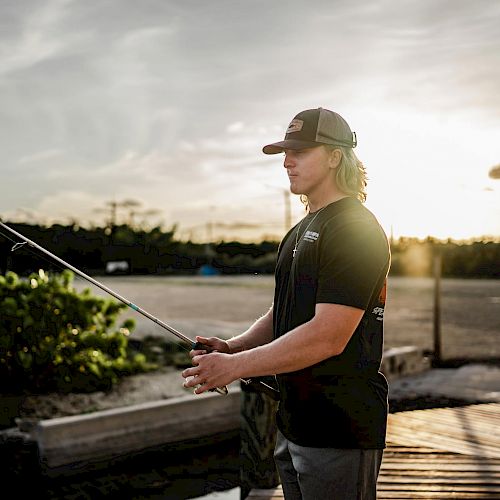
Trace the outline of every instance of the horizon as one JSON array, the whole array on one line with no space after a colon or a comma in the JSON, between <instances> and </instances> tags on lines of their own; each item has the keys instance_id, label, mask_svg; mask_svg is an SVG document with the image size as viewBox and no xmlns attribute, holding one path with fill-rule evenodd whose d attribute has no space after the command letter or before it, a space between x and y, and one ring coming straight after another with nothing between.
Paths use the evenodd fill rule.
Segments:
<instances>
[{"instance_id":1,"label":"horizon","mask_svg":"<svg viewBox=\"0 0 500 500\"><path fill-rule=\"evenodd\" d=\"M180 232L175 225L166 225L162 224L150 227L137 225L131 226L125 222L116 224L116 228L126 227L135 232L141 232L148 233L154 230L158 229L163 233L173 232L173 241L188 242L195 244L217 244L235 242L246 244L260 244L266 242L279 243L283 236L269 234L269 235L264 234L259 238L218 237L214 237L210 240L205 238L184 238L181 234L188 234L185 230ZM404 234L396 236L393 234L387 234L387 237L391 244L396 243L412 242L423 243L430 242L444 244L452 244L465 245L477 243L500 243L500 235L479 235L458 239L450 237L441 238L430 234L424 236L408 235ZM78 230L82 229L88 231L93 231L93 230L106 232L110 230L110 226L105 224L80 223L75 219L68 223L54 222L48 224L35 221L29 222L25 220L6 220L0 217L0 221L8 226L17 224L50 229L56 226L68 228L74 227ZM0 230L0 237L4 237L3 236Z\"/></svg>"}]
</instances>

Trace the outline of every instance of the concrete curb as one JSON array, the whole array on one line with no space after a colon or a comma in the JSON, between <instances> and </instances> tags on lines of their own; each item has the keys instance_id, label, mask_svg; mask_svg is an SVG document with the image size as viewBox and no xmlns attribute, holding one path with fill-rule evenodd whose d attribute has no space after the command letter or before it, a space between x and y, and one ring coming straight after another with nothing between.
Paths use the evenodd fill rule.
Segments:
<instances>
[{"instance_id":1,"label":"concrete curb","mask_svg":"<svg viewBox=\"0 0 500 500\"><path fill-rule=\"evenodd\" d=\"M199 396L192 395L176 397L171 399L140 404L83 415L57 418L41 421L34 427L31 438L37 440L41 464L46 467L53 468L73 463L98 461L171 442L175 442L207 436L239 428L240 398L240 388L235 388L225 397L215 394Z\"/></svg>"},{"instance_id":2,"label":"concrete curb","mask_svg":"<svg viewBox=\"0 0 500 500\"><path fill-rule=\"evenodd\" d=\"M431 368L431 361L429 357L424 356L423 350L414 346L403 346L389 349L384 352L382 359L381 370L389 381L393 380L400 377L405 376L418 374Z\"/></svg>"}]
</instances>

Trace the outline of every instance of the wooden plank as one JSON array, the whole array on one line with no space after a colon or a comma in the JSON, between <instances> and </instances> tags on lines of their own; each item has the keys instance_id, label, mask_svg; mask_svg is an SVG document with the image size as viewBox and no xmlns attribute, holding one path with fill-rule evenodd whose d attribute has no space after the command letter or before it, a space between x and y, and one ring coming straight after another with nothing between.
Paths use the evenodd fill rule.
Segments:
<instances>
[{"instance_id":1,"label":"wooden plank","mask_svg":"<svg viewBox=\"0 0 500 500\"><path fill-rule=\"evenodd\" d=\"M476 457L480 459L471 461L470 458L476 458L465 455L458 455L455 460L454 457L440 455L440 456L429 455L431 456L425 458L425 462L432 466L436 463L438 464L447 462L451 462L457 464L468 464L473 463L478 464L485 463L494 465L498 459L490 459L483 457ZM383 458L385 464L395 463L410 464L420 461L424 457L412 456L405 456L400 457L394 456Z\"/></svg>"},{"instance_id":2,"label":"wooden plank","mask_svg":"<svg viewBox=\"0 0 500 500\"><path fill-rule=\"evenodd\" d=\"M455 407L435 408L431 410L433 414L439 415L441 414L446 415L451 414L459 416L464 415L474 415L475 418L479 418L488 421L494 422L500 413L499 403L490 403L488 404L477 404ZM412 411L402 412L400 413L413 414L425 414L430 410L416 410Z\"/></svg>"},{"instance_id":3,"label":"wooden plank","mask_svg":"<svg viewBox=\"0 0 500 500\"><path fill-rule=\"evenodd\" d=\"M423 420L431 425L434 423L445 422L450 425L465 426L481 434L484 434L483 428L487 428L494 431L497 429L500 416L500 403L492 403L485 405L471 405L462 407L442 408L401 412L389 415L389 420L393 420L399 422L406 420ZM496 433L490 437L496 440L498 438Z\"/></svg>"},{"instance_id":4,"label":"wooden plank","mask_svg":"<svg viewBox=\"0 0 500 500\"><path fill-rule=\"evenodd\" d=\"M477 493L481 492L486 493L498 492L500 494L499 488L495 485L473 485L432 483L430 484L411 484L411 490L415 492L425 491L428 492L439 492L443 491L450 492L468 492ZM378 489L384 491L395 491L408 490L408 485L398 484L388 484L382 483Z\"/></svg>"},{"instance_id":5,"label":"wooden plank","mask_svg":"<svg viewBox=\"0 0 500 500\"><path fill-rule=\"evenodd\" d=\"M494 432L498 427L498 418L486 418L473 412L465 413L451 412L434 412L431 416L422 412L417 411L411 414L404 414L405 421L425 422L433 427L452 426L457 426L471 431L479 435L483 435L489 432ZM490 435L491 439L500 443L500 436ZM402 414L395 414L396 418L400 418Z\"/></svg>"},{"instance_id":6,"label":"wooden plank","mask_svg":"<svg viewBox=\"0 0 500 500\"><path fill-rule=\"evenodd\" d=\"M417 463L411 466L406 463L394 463L390 464L382 464L384 470L405 470L412 469L410 470L431 471L439 467L438 471L459 471L457 472L472 471L479 472L486 471L500 473L500 465L492 466L485 464L480 465L472 464L465 466L462 464L445 463L439 464L433 464Z\"/></svg>"},{"instance_id":7,"label":"wooden plank","mask_svg":"<svg viewBox=\"0 0 500 500\"><path fill-rule=\"evenodd\" d=\"M396 416L403 415L426 414L424 415L435 414L450 414L463 415L472 414L479 418L483 418L487 420L495 419L500 413L500 403L488 403L484 404L476 404L454 407L435 408L422 410L411 410L389 414Z\"/></svg>"},{"instance_id":8,"label":"wooden plank","mask_svg":"<svg viewBox=\"0 0 500 500\"><path fill-rule=\"evenodd\" d=\"M247 498L248 500L252 499L253 500L267 500L282 499L284 498L283 493L281 486L271 489L252 489Z\"/></svg>"},{"instance_id":9,"label":"wooden plank","mask_svg":"<svg viewBox=\"0 0 500 500\"><path fill-rule=\"evenodd\" d=\"M500 464L500 459L467 455L453 454L445 454L431 453L424 455L420 455L420 456L413 454L408 455L400 452L399 456L395 454L388 455L384 455L383 462L387 464L396 462L397 463L407 463L409 464L417 462L422 462L430 464L431 462L442 463L448 462L458 464L462 463L465 464L479 464L486 463L492 465Z\"/></svg>"},{"instance_id":10,"label":"wooden plank","mask_svg":"<svg viewBox=\"0 0 500 500\"><path fill-rule=\"evenodd\" d=\"M500 499L497 493L490 494L467 492L427 492L405 491L398 492L392 491L381 491L377 493L377 500L421 500L419 499L428 500L477 500Z\"/></svg>"},{"instance_id":11,"label":"wooden plank","mask_svg":"<svg viewBox=\"0 0 500 500\"><path fill-rule=\"evenodd\" d=\"M454 415L433 415L430 417L426 415L404 415L404 421L392 419L390 425L404 426L406 428L424 428L429 432L436 432L445 435L462 435L471 440L478 443L484 443L491 446L500 447L500 438L495 435L498 430L498 422L486 422L482 419L476 420L473 424L465 419ZM468 416L467 419L472 418L472 416Z\"/></svg>"},{"instance_id":12,"label":"wooden plank","mask_svg":"<svg viewBox=\"0 0 500 500\"><path fill-rule=\"evenodd\" d=\"M430 454L440 454L453 453L446 450L442 450L422 447L422 451L419 452L417 447L413 446L405 446L403 445L393 446L391 442L384 451L384 457L399 456L405 456L418 458Z\"/></svg>"},{"instance_id":13,"label":"wooden plank","mask_svg":"<svg viewBox=\"0 0 500 500\"><path fill-rule=\"evenodd\" d=\"M414 447L420 443L425 442L428 446L429 442L433 442L441 449L445 448L451 451L464 454L484 456L492 458L500 458L500 449L484 445L474 443L466 440L466 436L459 436L455 437L439 436L438 434L415 429L400 429L396 430L393 428L388 431L391 432L391 438L401 444L407 444ZM411 434L407 431L412 430Z\"/></svg>"},{"instance_id":14,"label":"wooden plank","mask_svg":"<svg viewBox=\"0 0 500 500\"><path fill-rule=\"evenodd\" d=\"M386 461L396 460L401 461L411 461L424 459L429 460L444 461L448 458L454 462L479 463L483 461L485 462L492 463L499 462L500 459L486 457L476 456L446 452L430 451L424 454L408 453L402 452L394 453L389 451L385 451L383 459Z\"/></svg>"},{"instance_id":15,"label":"wooden plank","mask_svg":"<svg viewBox=\"0 0 500 500\"><path fill-rule=\"evenodd\" d=\"M413 476L410 474L405 474L400 476L380 474L378 481L378 485L387 488L387 485L405 484L403 485L423 484L427 485L432 484L448 484L457 485L457 476L454 474L448 477L441 475L431 478L419 475ZM464 477L461 473L459 479L461 486L467 485L467 486L479 484L482 485L500 485L500 476L482 476Z\"/></svg>"}]
</instances>

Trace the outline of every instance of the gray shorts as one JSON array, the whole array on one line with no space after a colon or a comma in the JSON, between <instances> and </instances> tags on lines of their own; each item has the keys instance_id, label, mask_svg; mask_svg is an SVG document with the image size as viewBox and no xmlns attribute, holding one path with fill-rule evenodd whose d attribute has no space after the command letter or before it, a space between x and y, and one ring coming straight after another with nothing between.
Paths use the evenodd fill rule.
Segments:
<instances>
[{"instance_id":1,"label":"gray shorts","mask_svg":"<svg viewBox=\"0 0 500 500\"><path fill-rule=\"evenodd\" d=\"M380 468L383 453L383 449L356 449L318 448L299 446L289 441L278 431L274 456L286 500L375 500L377 479Z\"/></svg>"}]
</instances>

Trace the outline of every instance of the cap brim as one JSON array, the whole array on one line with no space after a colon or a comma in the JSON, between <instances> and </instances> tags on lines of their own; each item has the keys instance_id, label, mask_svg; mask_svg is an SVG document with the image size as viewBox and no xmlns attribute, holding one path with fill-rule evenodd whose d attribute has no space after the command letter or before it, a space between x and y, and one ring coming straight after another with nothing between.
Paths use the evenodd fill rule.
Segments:
<instances>
[{"instance_id":1,"label":"cap brim","mask_svg":"<svg viewBox=\"0 0 500 500\"><path fill-rule=\"evenodd\" d=\"M275 154L282 153L285 149L296 150L304 149L313 147L317 147L323 145L323 143L316 142L310 141L305 141L289 139L282 141L278 142L264 146L262 150L265 154Z\"/></svg>"}]
</instances>

